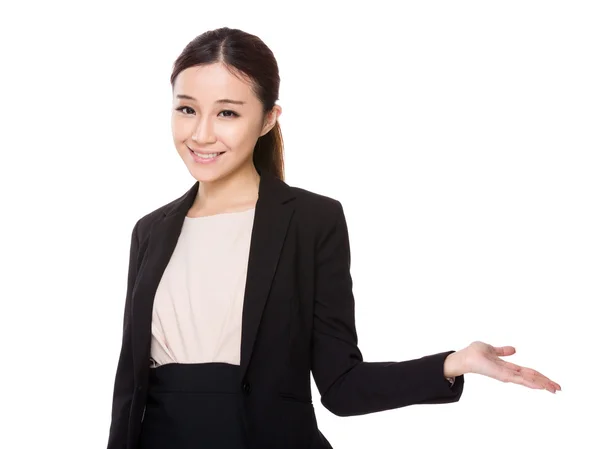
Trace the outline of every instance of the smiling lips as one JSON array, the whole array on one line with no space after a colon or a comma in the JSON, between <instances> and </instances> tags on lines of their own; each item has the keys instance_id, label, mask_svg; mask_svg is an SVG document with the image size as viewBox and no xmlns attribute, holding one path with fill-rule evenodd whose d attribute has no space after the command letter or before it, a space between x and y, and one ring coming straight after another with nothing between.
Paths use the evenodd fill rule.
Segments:
<instances>
[{"instance_id":1,"label":"smiling lips","mask_svg":"<svg viewBox=\"0 0 600 449\"><path fill-rule=\"evenodd\" d=\"M216 152L210 153L196 152L188 148L195 162L202 163L207 164L205 163L210 163L218 159L220 155L221 155L225 152Z\"/></svg>"}]
</instances>

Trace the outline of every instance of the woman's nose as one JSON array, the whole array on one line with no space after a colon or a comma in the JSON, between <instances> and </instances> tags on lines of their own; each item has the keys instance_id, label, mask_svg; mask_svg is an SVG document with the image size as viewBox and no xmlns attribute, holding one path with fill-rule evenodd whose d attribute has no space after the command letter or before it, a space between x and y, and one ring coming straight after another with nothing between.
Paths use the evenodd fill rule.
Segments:
<instances>
[{"instance_id":1,"label":"woman's nose","mask_svg":"<svg viewBox=\"0 0 600 449\"><path fill-rule=\"evenodd\" d=\"M192 140L200 144L205 144L214 143L215 137L213 127L209 120L201 120L200 123L192 135Z\"/></svg>"}]
</instances>

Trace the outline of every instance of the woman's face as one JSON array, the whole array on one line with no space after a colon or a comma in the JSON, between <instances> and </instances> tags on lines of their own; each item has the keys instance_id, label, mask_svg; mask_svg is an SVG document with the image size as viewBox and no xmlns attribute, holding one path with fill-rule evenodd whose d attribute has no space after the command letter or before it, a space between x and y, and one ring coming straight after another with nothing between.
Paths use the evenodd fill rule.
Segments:
<instances>
[{"instance_id":1,"label":"woman's face","mask_svg":"<svg viewBox=\"0 0 600 449\"><path fill-rule=\"evenodd\" d=\"M249 83L233 75L220 63L207 65L191 67L180 72L174 83L172 119L172 131L174 143L179 154L194 178L202 182L213 182L246 170L253 170L252 155L257 139L271 130L280 112L279 106L275 106L274 112L264 117L263 106L252 90Z\"/></svg>"}]
</instances>

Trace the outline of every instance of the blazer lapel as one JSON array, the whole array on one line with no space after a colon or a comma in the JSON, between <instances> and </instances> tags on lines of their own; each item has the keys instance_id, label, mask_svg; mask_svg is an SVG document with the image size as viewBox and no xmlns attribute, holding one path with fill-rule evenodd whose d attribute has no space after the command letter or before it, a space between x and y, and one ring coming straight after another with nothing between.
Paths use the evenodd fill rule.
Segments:
<instances>
[{"instance_id":1,"label":"blazer lapel","mask_svg":"<svg viewBox=\"0 0 600 449\"><path fill-rule=\"evenodd\" d=\"M133 333L133 354L134 366L142 371L135 370L143 377L150 365L149 355L151 338L151 328L154 299L159 283L176 246L186 214L192 205L198 190L199 184L197 181L190 190L172 204L153 224L149 232L148 243L133 290L131 318Z\"/></svg>"},{"instance_id":2,"label":"blazer lapel","mask_svg":"<svg viewBox=\"0 0 600 449\"><path fill-rule=\"evenodd\" d=\"M293 202L294 195L292 189L286 184L266 171L261 177L259 196L256 207L250 246L242 319L241 356L240 364L242 380L246 374L250 361L262 315L277 266L290 221L294 211Z\"/></svg>"},{"instance_id":3,"label":"blazer lapel","mask_svg":"<svg viewBox=\"0 0 600 449\"><path fill-rule=\"evenodd\" d=\"M293 212L293 191L288 185L268 172L258 172L261 176L251 238L246 282L244 296L240 361L242 379L248 368L262 316L282 247ZM159 282L176 246L185 217L193 203L200 184L196 182L185 194L169 206L151 228L147 248L139 270L133 292L132 304L133 348L134 365L142 370L135 373L144 376L149 366L152 315L154 299Z\"/></svg>"}]
</instances>

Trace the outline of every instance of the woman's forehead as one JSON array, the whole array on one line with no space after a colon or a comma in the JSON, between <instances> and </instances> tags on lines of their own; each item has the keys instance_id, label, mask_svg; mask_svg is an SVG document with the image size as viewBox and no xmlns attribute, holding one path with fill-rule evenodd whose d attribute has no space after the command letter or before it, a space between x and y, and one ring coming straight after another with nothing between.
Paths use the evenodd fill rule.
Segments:
<instances>
[{"instance_id":1,"label":"woman's forehead","mask_svg":"<svg viewBox=\"0 0 600 449\"><path fill-rule=\"evenodd\" d=\"M215 101L215 99L228 98L243 101L249 101L253 94L251 86L249 82L234 74L221 64L210 64L210 65L190 67L182 71L177 77L174 84L174 96L181 95L192 97L197 101Z\"/></svg>"}]
</instances>

